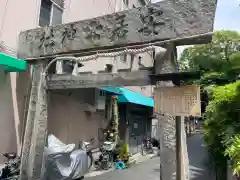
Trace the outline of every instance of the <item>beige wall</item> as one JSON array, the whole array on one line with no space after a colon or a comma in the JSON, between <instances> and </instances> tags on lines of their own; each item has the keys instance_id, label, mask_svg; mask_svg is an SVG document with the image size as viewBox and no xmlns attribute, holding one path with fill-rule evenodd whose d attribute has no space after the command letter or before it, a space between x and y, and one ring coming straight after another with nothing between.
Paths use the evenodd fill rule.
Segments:
<instances>
[{"instance_id":1,"label":"beige wall","mask_svg":"<svg viewBox=\"0 0 240 180\"><path fill-rule=\"evenodd\" d=\"M16 0L1 0L0 3L0 23L2 26L0 40L4 41L6 45L10 47L15 50L17 49L18 34L22 31L24 30L31 29L37 27L39 10L40 0L20 0L22 1Z\"/></svg>"},{"instance_id":2,"label":"beige wall","mask_svg":"<svg viewBox=\"0 0 240 180\"><path fill-rule=\"evenodd\" d=\"M5 53L15 56L16 54L18 39L18 35L21 31L37 27L39 10L40 0L0 0L0 43L4 45L6 49ZM17 79L19 75L16 73L11 73L7 75L11 80L11 88L7 91L10 96L12 91L12 98L8 100L11 101L11 105L5 107L5 114L10 113L12 117L11 121L10 119L4 116L1 119L0 123L6 122L5 123L5 131L10 132L5 134L6 139L13 139L12 141L8 141L8 144L5 144L3 139L1 137L0 144L0 148L3 148L3 150L16 151L20 152L20 148L21 120L21 116L23 112L24 103L25 89L27 89L27 78L24 74L20 84L22 86L17 88ZM15 149L11 148L8 147L15 147ZM0 88L2 88L2 83ZM3 125L0 128L4 127ZM0 78L2 78L1 74ZM9 108L9 110L6 109ZM15 138L12 137L15 136Z\"/></svg>"},{"instance_id":3,"label":"beige wall","mask_svg":"<svg viewBox=\"0 0 240 180\"><path fill-rule=\"evenodd\" d=\"M104 116L99 113L93 113L89 116L82 110L86 109L86 104L75 96L68 96L64 94L51 93L50 98L49 110L48 131L51 135L51 133L61 140L66 143L75 143L77 146L81 140L89 141L92 136L94 139L98 139L98 132L99 128L105 128L107 124L107 120L105 120Z\"/></svg>"},{"instance_id":4,"label":"beige wall","mask_svg":"<svg viewBox=\"0 0 240 180\"><path fill-rule=\"evenodd\" d=\"M0 70L0 154L7 152L16 152L16 135L14 121L14 115L12 99L11 94L11 88L10 75L9 73L5 74L1 68ZM4 160L2 156L0 156L0 163L1 165L4 161Z\"/></svg>"},{"instance_id":5,"label":"beige wall","mask_svg":"<svg viewBox=\"0 0 240 180\"><path fill-rule=\"evenodd\" d=\"M77 21L84 19L87 19L96 17L124 10L130 9L133 7L133 3L137 8L139 5L138 0L129 0L129 4L127 8L123 1L123 0L73 0L65 0L65 9L63 17L63 22L65 23Z\"/></svg>"},{"instance_id":6,"label":"beige wall","mask_svg":"<svg viewBox=\"0 0 240 180\"><path fill-rule=\"evenodd\" d=\"M93 114L89 119L82 110L82 107L80 101L70 97L66 97L58 95L53 95L52 100L50 105L49 132L54 134L67 143L70 142L78 143L80 139L86 140L91 136L96 136L97 130L97 126L102 126L105 122L103 116ZM9 96L9 104L2 109L0 109L0 112L4 112L4 116L1 116L0 124L6 124L5 126L1 126L0 128L5 128L0 133L3 133L6 140L0 139L0 150L3 151L7 150L16 151L16 145L19 153L20 151L21 137L24 112L25 108L27 108L25 101L29 92L30 72L24 73L11 73L11 89L4 89L4 93L1 93L0 96L4 96L5 100L7 98L6 93L10 95L12 94L12 100ZM9 54L16 55L17 44L18 40L18 35L21 31L34 28L38 26L38 22L40 7L40 0L0 0L0 25L2 25L0 32L0 41L4 41L4 43L8 48ZM65 8L63 16L63 22L66 23L107 14L127 9L121 0L103 0L99 1L95 0L65 0ZM120 63L118 65L120 69L129 67L130 56L128 58L127 63ZM144 91L139 87L131 87L129 88L135 91L150 94L151 91ZM103 69L102 63L92 66L90 61L90 66L86 66L84 71L86 71L88 67L98 67L94 70ZM147 55L146 53L142 55L144 63L148 64L152 62L151 60L145 60ZM137 0L130 1L129 8L131 8L133 3L132 2ZM134 69L138 66L135 61ZM3 86L1 84L0 91L2 91ZM5 84L4 88L8 88Z\"/></svg>"}]
</instances>

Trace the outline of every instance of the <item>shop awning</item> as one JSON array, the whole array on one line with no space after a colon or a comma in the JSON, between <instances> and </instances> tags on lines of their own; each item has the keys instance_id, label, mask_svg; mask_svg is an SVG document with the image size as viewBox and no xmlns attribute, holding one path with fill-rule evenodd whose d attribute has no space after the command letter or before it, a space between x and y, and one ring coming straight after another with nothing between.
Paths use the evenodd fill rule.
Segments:
<instances>
[{"instance_id":1,"label":"shop awning","mask_svg":"<svg viewBox=\"0 0 240 180\"><path fill-rule=\"evenodd\" d=\"M0 53L0 68L4 68L2 69L6 72L21 72L26 70L27 63L23 60L18 59L16 58L3 53Z\"/></svg>"},{"instance_id":2,"label":"shop awning","mask_svg":"<svg viewBox=\"0 0 240 180\"><path fill-rule=\"evenodd\" d=\"M146 106L153 107L154 107L154 100L151 98L143 95L139 93L134 92L125 88L111 87L106 87L102 89L108 92L110 92L114 94L118 95L118 102L121 103L132 103Z\"/></svg>"}]
</instances>

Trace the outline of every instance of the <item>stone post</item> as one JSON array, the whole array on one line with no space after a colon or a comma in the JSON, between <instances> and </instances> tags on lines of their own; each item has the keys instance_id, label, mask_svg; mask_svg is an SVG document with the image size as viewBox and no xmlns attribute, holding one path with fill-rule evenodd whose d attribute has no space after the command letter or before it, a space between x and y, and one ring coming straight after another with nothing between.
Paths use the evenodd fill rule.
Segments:
<instances>
[{"instance_id":1,"label":"stone post","mask_svg":"<svg viewBox=\"0 0 240 180\"><path fill-rule=\"evenodd\" d=\"M176 165L177 158L176 147L176 126L175 117L168 114L164 114L164 116L159 116L161 137L160 140L161 145L160 154L161 161L160 166L160 180L176 180L177 163ZM176 64L174 64L176 60L176 48L173 43L169 43L164 46L167 50L163 57L162 54L158 53L158 51L156 48L155 67L155 73L170 73L175 71ZM181 151L182 157L181 161L183 162L181 171L183 175L182 179L185 180L187 179L186 171L188 171L188 159L186 141L186 136L184 126L184 120L182 125L181 123L181 134L180 135L182 140L181 145L182 143ZM160 82L156 85L158 89L159 88L166 86L172 87L173 86L172 82Z\"/></svg>"},{"instance_id":2,"label":"stone post","mask_svg":"<svg viewBox=\"0 0 240 180\"><path fill-rule=\"evenodd\" d=\"M36 112L36 107L38 100L38 89L41 73L41 66L38 64L34 65L33 66L33 76L32 85L29 103L27 118L26 122L25 131L23 142L21 157L20 176L20 180L24 180L28 179L28 174L32 173L31 172L31 169L29 169L29 159L31 144L32 136L34 127L34 123Z\"/></svg>"}]
</instances>

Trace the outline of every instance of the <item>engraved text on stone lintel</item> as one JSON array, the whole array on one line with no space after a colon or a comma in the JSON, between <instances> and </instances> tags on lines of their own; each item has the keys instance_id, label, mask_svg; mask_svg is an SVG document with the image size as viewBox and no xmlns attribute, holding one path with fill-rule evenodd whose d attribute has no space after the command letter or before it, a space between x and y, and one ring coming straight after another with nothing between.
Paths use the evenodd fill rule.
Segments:
<instances>
[{"instance_id":1,"label":"engraved text on stone lintel","mask_svg":"<svg viewBox=\"0 0 240 180\"><path fill-rule=\"evenodd\" d=\"M19 39L19 48L18 53L21 58L37 57L59 53L89 49L99 47L103 47L117 45L123 45L135 43L140 43L159 40L173 39L210 32L212 32L216 5L216 0L204 0L182 1L174 4L166 0L139 8L135 8L128 11L124 11L88 20L84 20L67 24L63 24L51 27L40 28L26 31L21 33Z\"/></svg>"}]
</instances>

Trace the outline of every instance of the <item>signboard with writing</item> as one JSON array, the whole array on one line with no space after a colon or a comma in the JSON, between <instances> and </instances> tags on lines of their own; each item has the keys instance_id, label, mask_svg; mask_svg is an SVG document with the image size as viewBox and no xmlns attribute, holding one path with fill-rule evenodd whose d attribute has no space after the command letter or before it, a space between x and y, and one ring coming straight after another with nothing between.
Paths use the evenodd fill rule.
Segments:
<instances>
[{"instance_id":1,"label":"signboard with writing","mask_svg":"<svg viewBox=\"0 0 240 180\"><path fill-rule=\"evenodd\" d=\"M200 87L195 85L188 85L190 86L174 87L162 87L156 88L155 93L155 100L154 98L155 106L155 112L162 114L169 114L175 116L188 116L192 115L193 116L201 116L201 108L200 91Z\"/></svg>"},{"instance_id":2,"label":"signboard with writing","mask_svg":"<svg viewBox=\"0 0 240 180\"><path fill-rule=\"evenodd\" d=\"M198 0L172 1L167 0L137 8L95 18L66 24L62 24L52 27L39 28L25 31L20 34L19 39L18 54L20 58L30 58L67 52L84 50L93 48L98 49L102 47L123 46L141 43L148 43L154 41L159 41L171 39L181 38L212 32L216 7L216 0Z\"/></svg>"}]
</instances>

